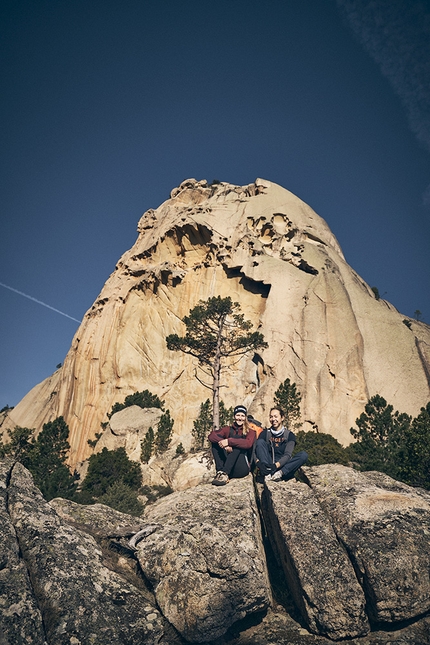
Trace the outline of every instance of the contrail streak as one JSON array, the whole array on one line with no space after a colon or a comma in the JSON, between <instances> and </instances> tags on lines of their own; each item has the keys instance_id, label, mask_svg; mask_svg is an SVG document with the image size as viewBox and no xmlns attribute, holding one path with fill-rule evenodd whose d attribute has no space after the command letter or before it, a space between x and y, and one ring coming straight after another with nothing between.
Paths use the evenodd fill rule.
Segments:
<instances>
[{"instance_id":1,"label":"contrail streak","mask_svg":"<svg viewBox=\"0 0 430 645\"><path fill-rule=\"evenodd\" d=\"M79 323L82 322L81 321L43 302L31 296L20 291L1 282L0 281L0 286L1 286L26 298L33 301L66 317Z\"/></svg>"}]
</instances>

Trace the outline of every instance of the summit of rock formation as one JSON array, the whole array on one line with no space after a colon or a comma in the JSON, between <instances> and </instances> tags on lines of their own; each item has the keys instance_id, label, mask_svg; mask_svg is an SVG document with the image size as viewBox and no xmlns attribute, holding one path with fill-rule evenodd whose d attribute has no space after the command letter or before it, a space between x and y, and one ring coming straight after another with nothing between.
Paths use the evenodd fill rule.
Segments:
<instances>
[{"instance_id":1,"label":"summit of rock formation","mask_svg":"<svg viewBox=\"0 0 430 645\"><path fill-rule=\"evenodd\" d=\"M295 195L274 183L260 179L247 186L236 186L223 182L211 184L190 178L172 191L170 198L155 210L149 209L139 221L137 242L122 257L80 325L62 367L28 393L3 422L2 430L19 425L40 430L43 424L62 414L70 428L71 465L85 460L93 451L86 441L94 438L115 402L123 402L127 395L147 389L164 400L175 421L173 446L181 442L186 450L191 446L191 426L209 392L195 377L197 362L191 356L167 350L165 339L171 333L184 334L183 317L201 300L220 295L238 302L244 314L264 336L269 348L246 356L225 375L221 396L227 406L243 402L256 417L265 421L276 390L288 376L302 394L302 427L330 433L344 444L351 442L349 430L371 396L379 394L401 411L415 415L430 398L430 327L406 317L385 300L377 299L372 290L346 262L338 242L325 221Z\"/></svg>"}]
</instances>

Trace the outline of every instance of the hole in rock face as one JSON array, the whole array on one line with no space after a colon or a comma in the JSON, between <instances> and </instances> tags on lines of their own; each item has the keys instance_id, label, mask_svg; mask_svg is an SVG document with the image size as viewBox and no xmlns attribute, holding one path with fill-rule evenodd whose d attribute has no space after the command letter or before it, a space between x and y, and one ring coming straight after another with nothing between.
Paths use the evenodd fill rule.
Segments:
<instances>
[{"instance_id":1,"label":"hole in rock face","mask_svg":"<svg viewBox=\"0 0 430 645\"><path fill-rule=\"evenodd\" d=\"M248 292L259 295L264 298L268 297L271 287L272 286L259 281L255 281L249 278L242 273L240 267L227 268L229 267L224 267L224 270L228 278L240 278L240 283Z\"/></svg>"}]
</instances>

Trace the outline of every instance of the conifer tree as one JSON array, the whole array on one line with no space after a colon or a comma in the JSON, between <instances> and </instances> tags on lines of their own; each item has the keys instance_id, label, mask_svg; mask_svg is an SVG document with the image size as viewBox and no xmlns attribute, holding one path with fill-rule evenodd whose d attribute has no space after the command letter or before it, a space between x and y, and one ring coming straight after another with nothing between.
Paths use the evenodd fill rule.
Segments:
<instances>
[{"instance_id":1,"label":"conifer tree","mask_svg":"<svg viewBox=\"0 0 430 645\"><path fill-rule=\"evenodd\" d=\"M142 442L141 447L141 461L144 463L148 463L153 451L154 441L154 432L152 427L149 428Z\"/></svg>"},{"instance_id":2,"label":"conifer tree","mask_svg":"<svg viewBox=\"0 0 430 645\"><path fill-rule=\"evenodd\" d=\"M294 429L299 427L301 395L297 388L295 383L292 383L288 377L279 387L275 393L274 398L275 406L279 406L283 409L285 416L285 420L286 426L290 429Z\"/></svg>"},{"instance_id":3,"label":"conifer tree","mask_svg":"<svg viewBox=\"0 0 430 645\"><path fill-rule=\"evenodd\" d=\"M172 418L171 420L169 409L161 417L157 429L154 442L155 450L157 455L162 453L166 451L169 447L171 440L174 422Z\"/></svg>"},{"instance_id":4,"label":"conifer tree","mask_svg":"<svg viewBox=\"0 0 430 645\"><path fill-rule=\"evenodd\" d=\"M212 390L213 417L212 422L214 428L218 428L220 424L219 394L222 372L236 359L251 351L255 351L268 346L260 332L252 331L252 322L244 320L244 316L240 311L240 305L229 297L223 298L219 296L210 298L206 301L201 301L183 319L187 331L183 337L176 334L169 335L166 339L167 345L170 350L183 352L197 358L200 367L210 380L209 384L198 378L204 386Z\"/></svg>"}]
</instances>

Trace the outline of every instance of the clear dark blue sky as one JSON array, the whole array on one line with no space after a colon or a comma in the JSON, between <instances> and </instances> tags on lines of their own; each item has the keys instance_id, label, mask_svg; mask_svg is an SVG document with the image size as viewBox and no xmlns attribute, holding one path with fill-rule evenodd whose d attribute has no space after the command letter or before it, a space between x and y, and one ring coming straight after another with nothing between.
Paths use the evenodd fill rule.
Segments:
<instances>
[{"instance_id":1,"label":"clear dark blue sky","mask_svg":"<svg viewBox=\"0 0 430 645\"><path fill-rule=\"evenodd\" d=\"M299 0L232 0L215 2L159 0L2 0L0 11L1 95L0 101L2 237L0 271L0 405L14 405L63 360L79 323L22 295L26 294L78 320L92 304L122 253L135 242L137 221L146 209L158 206L183 179L193 177L247 184L259 176L277 182L307 202L326 220L339 241L349 264L406 316L419 310L430 323L430 97L430 6L422 0Z\"/></svg>"}]
</instances>

